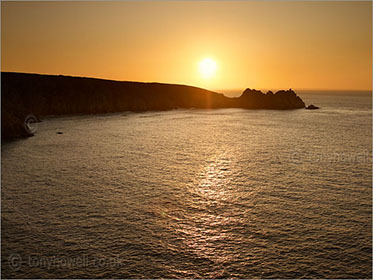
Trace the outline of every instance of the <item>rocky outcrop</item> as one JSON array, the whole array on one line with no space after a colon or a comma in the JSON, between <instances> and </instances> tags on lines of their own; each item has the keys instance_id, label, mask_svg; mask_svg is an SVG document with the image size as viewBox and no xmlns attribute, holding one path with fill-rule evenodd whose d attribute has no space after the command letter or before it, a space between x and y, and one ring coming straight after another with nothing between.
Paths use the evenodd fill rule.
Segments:
<instances>
[{"instance_id":1,"label":"rocky outcrop","mask_svg":"<svg viewBox=\"0 0 373 280\"><path fill-rule=\"evenodd\" d=\"M228 98L222 94L195 87L182 85L154 83L124 82L90 78L3 72L1 76L2 108L2 138L31 136L24 128L25 117L31 114L37 116L67 114L91 114L130 111L165 110L180 108L236 108L259 109L288 109L305 108L304 102L291 90L265 93L247 88L239 98Z\"/></svg>"},{"instance_id":2,"label":"rocky outcrop","mask_svg":"<svg viewBox=\"0 0 373 280\"><path fill-rule=\"evenodd\" d=\"M319 107L312 104L308 106L304 109L316 110L314 109L319 109Z\"/></svg>"},{"instance_id":3,"label":"rocky outcrop","mask_svg":"<svg viewBox=\"0 0 373 280\"><path fill-rule=\"evenodd\" d=\"M264 94L260 91L253 89L246 89L243 94L239 98L238 107L250 109L289 109L304 108L305 105L301 98L297 96L295 92L291 89L284 91L285 90L277 91L274 95L274 93L270 91Z\"/></svg>"}]
</instances>

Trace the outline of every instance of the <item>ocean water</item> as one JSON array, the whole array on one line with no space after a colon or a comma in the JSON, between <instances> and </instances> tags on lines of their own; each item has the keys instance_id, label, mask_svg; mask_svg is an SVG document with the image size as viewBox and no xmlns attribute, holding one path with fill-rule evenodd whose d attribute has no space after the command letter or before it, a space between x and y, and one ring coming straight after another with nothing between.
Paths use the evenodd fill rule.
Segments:
<instances>
[{"instance_id":1,"label":"ocean water","mask_svg":"<svg viewBox=\"0 0 373 280\"><path fill-rule=\"evenodd\" d=\"M11 278L286 278L371 278L372 272L372 117L370 93L339 93L299 92L304 101L320 106L320 110L292 110L288 111L231 109L201 110L197 109L84 116L49 117L40 122L35 137L2 143L1 211L2 245L2 277Z\"/></svg>"}]
</instances>

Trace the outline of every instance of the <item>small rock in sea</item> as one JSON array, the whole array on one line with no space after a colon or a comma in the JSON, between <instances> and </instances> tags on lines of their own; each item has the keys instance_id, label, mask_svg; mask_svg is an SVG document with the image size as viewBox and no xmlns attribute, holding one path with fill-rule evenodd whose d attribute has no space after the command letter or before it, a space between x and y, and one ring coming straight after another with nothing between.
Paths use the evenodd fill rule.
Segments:
<instances>
[{"instance_id":1,"label":"small rock in sea","mask_svg":"<svg viewBox=\"0 0 373 280\"><path fill-rule=\"evenodd\" d=\"M63 134L63 132L57 132L57 134Z\"/></svg>"},{"instance_id":2,"label":"small rock in sea","mask_svg":"<svg viewBox=\"0 0 373 280\"><path fill-rule=\"evenodd\" d=\"M312 109L310 110L314 109L318 109L320 108L316 106L312 104L308 106L304 109Z\"/></svg>"}]
</instances>

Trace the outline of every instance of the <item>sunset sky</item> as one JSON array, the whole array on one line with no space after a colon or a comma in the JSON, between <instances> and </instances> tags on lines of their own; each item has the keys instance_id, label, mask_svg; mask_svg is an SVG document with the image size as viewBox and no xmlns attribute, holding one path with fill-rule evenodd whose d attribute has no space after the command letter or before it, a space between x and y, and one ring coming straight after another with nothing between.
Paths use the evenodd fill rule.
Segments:
<instances>
[{"instance_id":1,"label":"sunset sky","mask_svg":"<svg viewBox=\"0 0 373 280\"><path fill-rule=\"evenodd\" d=\"M154 2L149 1L135 2L3 2L1 4L1 71L8 71L95 77L107 79L188 84L215 90L254 88L265 89L293 88L298 89L354 89L367 90L372 88L372 2L256 2L248 1L230 2L226 1Z\"/></svg>"}]
</instances>

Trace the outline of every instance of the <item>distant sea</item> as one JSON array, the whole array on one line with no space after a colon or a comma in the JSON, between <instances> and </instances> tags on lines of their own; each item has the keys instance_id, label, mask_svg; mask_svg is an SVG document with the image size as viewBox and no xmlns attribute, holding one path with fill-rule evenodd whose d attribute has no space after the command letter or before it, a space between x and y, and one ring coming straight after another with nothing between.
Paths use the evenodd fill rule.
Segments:
<instances>
[{"instance_id":1,"label":"distant sea","mask_svg":"<svg viewBox=\"0 0 373 280\"><path fill-rule=\"evenodd\" d=\"M198 109L82 116L47 117L38 125L35 137L2 143L1 209L2 243L2 277L9 278L327 278L372 278L372 109L371 92L299 92L305 103L320 106L320 110L301 109L284 111L268 110L223 109L203 110Z\"/></svg>"}]
</instances>

